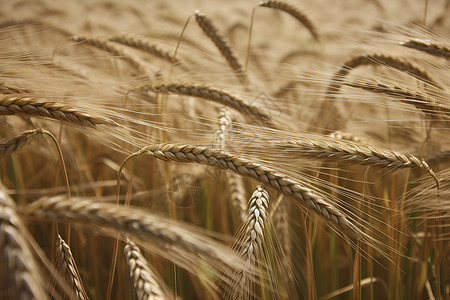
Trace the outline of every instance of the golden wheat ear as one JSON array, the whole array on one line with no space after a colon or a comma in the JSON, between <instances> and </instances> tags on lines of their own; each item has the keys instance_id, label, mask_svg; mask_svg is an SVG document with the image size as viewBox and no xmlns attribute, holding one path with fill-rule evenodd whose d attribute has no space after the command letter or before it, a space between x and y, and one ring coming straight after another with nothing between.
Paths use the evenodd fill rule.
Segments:
<instances>
[{"instance_id":1,"label":"golden wheat ear","mask_svg":"<svg viewBox=\"0 0 450 300\"><path fill-rule=\"evenodd\" d=\"M58 238L56 250L55 266L64 279L67 285L68 289L72 294L68 299L72 299L73 296L76 296L76 298L81 300L85 300L89 299L86 293L79 273L70 248L68 244L63 240L58 233Z\"/></svg>"},{"instance_id":2,"label":"golden wheat ear","mask_svg":"<svg viewBox=\"0 0 450 300\"><path fill-rule=\"evenodd\" d=\"M148 262L142 254L138 246L128 239L127 238L124 251L130 278L133 284L135 294L138 300L151 299L158 299L162 300L165 299L169 300L174 298L167 292L167 288L162 286L164 283L156 273L150 269Z\"/></svg>"},{"instance_id":3,"label":"golden wheat ear","mask_svg":"<svg viewBox=\"0 0 450 300\"><path fill-rule=\"evenodd\" d=\"M398 43L405 47L421 51L434 56L441 57L448 59L450 59L450 46L442 43L433 42L429 40L416 39L413 39Z\"/></svg>"},{"instance_id":4,"label":"golden wheat ear","mask_svg":"<svg viewBox=\"0 0 450 300\"><path fill-rule=\"evenodd\" d=\"M277 9L285 12L290 15L297 20L308 29L311 34L316 41L320 42L320 37L318 33L316 28L311 20L298 8L294 5L286 1L280 0L269 0L265 1L262 1L258 4L262 7Z\"/></svg>"},{"instance_id":5,"label":"golden wheat ear","mask_svg":"<svg viewBox=\"0 0 450 300\"><path fill-rule=\"evenodd\" d=\"M214 25L211 19L210 19L203 13L199 11L195 11L195 18L197 23L202 30L213 42L222 55L223 55L227 62L234 71L240 82L245 82L246 78L243 69L242 65L239 61L232 48L230 43L228 42Z\"/></svg>"},{"instance_id":6,"label":"golden wheat ear","mask_svg":"<svg viewBox=\"0 0 450 300\"><path fill-rule=\"evenodd\" d=\"M27 238L27 230L25 225L16 210L16 206L14 202L5 192L4 186L0 186L0 255L1 259L0 266L0 295L6 299L47 299L48 297L44 287L39 267Z\"/></svg>"}]
</instances>

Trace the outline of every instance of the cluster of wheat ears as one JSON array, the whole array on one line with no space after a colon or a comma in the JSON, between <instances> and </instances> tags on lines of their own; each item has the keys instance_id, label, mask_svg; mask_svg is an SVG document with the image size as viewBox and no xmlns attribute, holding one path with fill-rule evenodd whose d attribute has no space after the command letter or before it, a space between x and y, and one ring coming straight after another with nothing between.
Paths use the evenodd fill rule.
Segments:
<instances>
[{"instance_id":1,"label":"cluster of wheat ears","mask_svg":"<svg viewBox=\"0 0 450 300\"><path fill-rule=\"evenodd\" d=\"M45 1L9 0L0 2L0 299L359 299L450 299L450 39L450 1L394 1L370 0L286 2L282 0L212 2L208 1Z\"/></svg>"}]
</instances>

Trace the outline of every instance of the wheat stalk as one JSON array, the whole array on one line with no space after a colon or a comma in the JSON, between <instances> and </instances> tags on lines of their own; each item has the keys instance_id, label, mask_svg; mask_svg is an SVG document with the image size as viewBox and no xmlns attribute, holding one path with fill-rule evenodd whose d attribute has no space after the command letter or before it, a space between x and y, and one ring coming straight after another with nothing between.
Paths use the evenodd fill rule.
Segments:
<instances>
[{"instance_id":1,"label":"wheat stalk","mask_svg":"<svg viewBox=\"0 0 450 300\"><path fill-rule=\"evenodd\" d=\"M290 151L289 153L293 153L310 158L323 159L366 165L377 166L384 168L420 168L429 174L436 182L437 186L439 182L434 172L424 160L421 160L412 155L406 155L396 151L389 149L371 145L358 143L342 140L332 140L296 139L298 140L277 141L273 141L273 144L282 149Z\"/></svg>"},{"instance_id":2,"label":"wheat stalk","mask_svg":"<svg viewBox=\"0 0 450 300\"><path fill-rule=\"evenodd\" d=\"M280 192L290 198L296 199L296 204L311 210L324 219L331 222L348 233L359 236L358 231L347 219L341 212L330 203L326 201L314 191L300 184L285 176L278 174L274 171L266 167L221 151L199 146L186 145L161 144L148 146L131 155L123 162L122 166L131 158L141 155L148 155L164 161L172 161L190 163L198 163L232 171L238 174L252 178Z\"/></svg>"},{"instance_id":3,"label":"wheat stalk","mask_svg":"<svg viewBox=\"0 0 450 300\"><path fill-rule=\"evenodd\" d=\"M118 43L139 49L146 51L151 54L159 57L171 63L173 62L177 62L176 58L172 61L172 55L167 51L162 49L157 45L153 44L145 38L126 35L122 35L118 36L109 37L109 41L117 42Z\"/></svg>"},{"instance_id":4,"label":"wheat stalk","mask_svg":"<svg viewBox=\"0 0 450 300\"><path fill-rule=\"evenodd\" d=\"M247 104L245 100L238 96L231 93L231 92L211 86L197 83L180 82L174 81L176 82L170 82L159 84L147 85L143 85L138 88L139 90L166 93L170 93L195 97L213 101L225 106L232 108L243 114L254 116L266 123L272 125L270 121L270 116L260 111L257 107Z\"/></svg>"},{"instance_id":5,"label":"wheat stalk","mask_svg":"<svg viewBox=\"0 0 450 300\"><path fill-rule=\"evenodd\" d=\"M300 9L296 7L292 4L282 0L266 0L259 3L260 6L265 7L276 9L283 11L287 13L296 19L307 28L316 41L320 41L320 38L316 28L312 22Z\"/></svg>"},{"instance_id":6,"label":"wheat stalk","mask_svg":"<svg viewBox=\"0 0 450 300\"><path fill-rule=\"evenodd\" d=\"M71 250L68 244L63 240L58 233L58 238L56 252L55 262L55 266L62 275L68 285L69 289L73 294L72 297L76 294L77 299L83 299L81 300L89 299L84 289L82 281L77 269ZM70 296L69 299L73 299Z\"/></svg>"},{"instance_id":7,"label":"wheat stalk","mask_svg":"<svg viewBox=\"0 0 450 300\"><path fill-rule=\"evenodd\" d=\"M415 39L411 39L409 40L404 42L400 42L399 44L405 47L406 47L427 53L438 57L442 57L448 59L450 59L450 47L447 45L434 42L427 40Z\"/></svg>"},{"instance_id":8,"label":"wheat stalk","mask_svg":"<svg viewBox=\"0 0 450 300\"><path fill-rule=\"evenodd\" d=\"M126 258L129 273L138 300L150 299L155 300L172 299L161 287L161 283L162 281L156 273L151 270L147 261L141 252L138 246L128 239L127 240L124 250Z\"/></svg>"},{"instance_id":9,"label":"wheat stalk","mask_svg":"<svg viewBox=\"0 0 450 300\"><path fill-rule=\"evenodd\" d=\"M44 299L48 298L43 285L40 275L40 271L27 238L28 233L25 225L20 217L17 213L14 201L5 193L3 186L0 186L0 255L1 259L0 264L0 280L1 294L7 299Z\"/></svg>"},{"instance_id":10,"label":"wheat stalk","mask_svg":"<svg viewBox=\"0 0 450 300\"><path fill-rule=\"evenodd\" d=\"M400 85L390 82L389 83L376 80L369 80L371 81L344 83L347 86L363 89L374 93L383 94L400 99L401 102L415 106L419 110L432 119L438 119L441 117L448 119L450 118L450 109L443 106L430 99L430 97L417 90L412 90Z\"/></svg>"},{"instance_id":11,"label":"wheat stalk","mask_svg":"<svg viewBox=\"0 0 450 300\"><path fill-rule=\"evenodd\" d=\"M34 116L49 118L67 122L73 124L91 127L95 127L97 125L103 125L116 126L118 124L111 120L102 117L94 116L63 104L53 102L40 98L21 95L0 95L0 115L11 115Z\"/></svg>"},{"instance_id":12,"label":"wheat stalk","mask_svg":"<svg viewBox=\"0 0 450 300\"><path fill-rule=\"evenodd\" d=\"M238 60L229 42L220 34L218 29L214 25L210 19L203 13L196 11L195 14L195 18L197 23L202 30L213 42L224 57L230 66L234 71L241 82L245 82L245 76L243 70L242 64Z\"/></svg>"},{"instance_id":13,"label":"wheat stalk","mask_svg":"<svg viewBox=\"0 0 450 300\"><path fill-rule=\"evenodd\" d=\"M34 218L65 223L110 236L115 238L119 232L127 235L145 249L177 264L195 274L206 265L210 266L207 271L217 273L222 264L234 273L240 271L243 267L240 258L223 245L207 237L196 228L144 211L140 208L134 208L73 197L69 199L64 196L58 196L50 198L46 197L32 203L22 208L21 213L28 218Z\"/></svg>"}]
</instances>

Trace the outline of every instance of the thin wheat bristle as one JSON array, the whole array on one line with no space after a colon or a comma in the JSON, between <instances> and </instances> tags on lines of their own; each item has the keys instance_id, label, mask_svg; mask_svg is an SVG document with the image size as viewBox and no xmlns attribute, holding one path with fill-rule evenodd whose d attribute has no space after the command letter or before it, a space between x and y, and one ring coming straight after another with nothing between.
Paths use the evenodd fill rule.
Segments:
<instances>
[{"instance_id":1,"label":"thin wheat bristle","mask_svg":"<svg viewBox=\"0 0 450 300\"><path fill-rule=\"evenodd\" d=\"M350 141L302 139L301 140L273 141L274 145L293 153L312 158L322 159L366 165L378 166L384 168L391 168L395 169L402 168L420 168L429 174L438 184L438 180L434 172L424 160L421 160L412 155L406 155L396 151L378 146L351 142Z\"/></svg>"},{"instance_id":2,"label":"thin wheat bristle","mask_svg":"<svg viewBox=\"0 0 450 300\"><path fill-rule=\"evenodd\" d=\"M171 297L164 292L160 285L162 281L156 273L150 269L150 266L138 247L131 241L127 239L124 251L126 258L129 275L132 281L137 300L158 300L171 299Z\"/></svg>"},{"instance_id":3,"label":"thin wheat bristle","mask_svg":"<svg viewBox=\"0 0 450 300\"><path fill-rule=\"evenodd\" d=\"M279 175L274 171L266 167L221 151L199 146L188 145L184 145L160 144L145 147L131 156L146 155L151 156L166 161L173 161L189 163L198 163L232 171L238 174L252 178L262 183L275 189L288 197L298 201L297 203L303 207L311 210L326 220L331 222L340 228L351 234L357 234L358 232L341 212L330 203L324 200L312 190L299 184L285 176Z\"/></svg>"},{"instance_id":4,"label":"thin wheat bristle","mask_svg":"<svg viewBox=\"0 0 450 300\"><path fill-rule=\"evenodd\" d=\"M224 57L230 66L234 71L241 82L245 82L245 76L243 70L242 64L238 60L232 48L230 43L220 34L218 29L214 26L212 21L203 13L196 11L195 14L195 18L197 23L202 30L213 42Z\"/></svg>"},{"instance_id":5,"label":"thin wheat bristle","mask_svg":"<svg viewBox=\"0 0 450 300\"><path fill-rule=\"evenodd\" d=\"M412 39L407 41L398 43L402 46L424 52L434 56L441 57L448 59L450 59L450 47L447 45L434 42L428 40L416 39Z\"/></svg>"},{"instance_id":6,"label":"thin wheat bristle","mask_svg":"<svg viewBox=\"0 0 450 300\"><path fill-rule=\"evenodd\" d=\"M167 51L162 49L157 45L144 38L140 37L125 35L121 35L119 36L114 36L109 38L109 41L117 42L118 43L139 49L146 51L151 54L159 57L171 63L173 62L175 63L179 60L173 59L172 54Z\"/></svg>"},{"instance_id":7,"label":"thin wheat bristle","mask_svg":"<svg viewBox=\"0 0 450 300\"><path fill-rule=\"evenodd\" d=\"M228 107L232 108L241 113L247 115L254 116L266 123L270 124L270 116L262 112L256 107L246 103L246 101L240 97L229 92L229 91L198 83L178 82L170 82L159 84L147 85L143 85L138 88L140 90L145 91L149 90L155 92L170 93L195 97L213 101Z\"/></svg>"},{"instance_id":8,"label":"thin wheat bristle","mask_svg":"<svg viewBox=\"0 0 450 300\"><path fill-rule=\"evenodd\" d=\"M43 129L35 129L31 130L28 130L23 132L19 135L8 140L0 144L0 160L5 158L7 157L12 153L16 151L26 144L31 138L35 136L43 133Z\"/></svg>"},{"instance_id":9,"label":"thin wheat bristle","mask_svg":"<svg viewBox=\"0 0 450 300\"><path fill-rule=\"evenodd\" d=\"M409 88L393 83L395 82L383 82L379 80L359 81L348 83L344 83L344 85L369 91L374 93L383 94L400 99L401 102L415 106L419 110L432 119L438 120L443 118L448 119L450 118L450 108L442 105L433 100L431 100L429 96L417 90L407 89Z\"/></svg>"},{"instance_id":10,"label":"thin wheat bristle","mask_svg":"<svg viewBox=\"0 0 450 300\"><path fill-rule=\"evenodd\" d=\"M26 227L16 210L15 202L5 193L3 186L0 189L0 254L1 258L0 267L0 298L5 299L46 299L48 298L41 279L38 265L33 254L33 251L28 241Z\"/></svg>"},{"instance_id":11,"label":"thin wheat bristle","mask_svg":"<svg viewBox=\"0 0 450 300\"><path fill-rule=\"evenodd\" d=\"M337 94L344 81L345 78L351 71L359 66L370 65L384 65L409 74L424 82L442 89L442 88L426 71L412 63L401 58L383 54L364 54L355 57L345 62L339 70L333 77L327 89L326 93L328 97L332 97Z\"/></svg>"},{"instance_id":12,"label":"thin wheat bristle","mask_svg":"<svg viewBox=\"0 0 450 300\"><path fill-rule=\"evenodd\" d=\"M58 233L58 238L56 250L55 266L66 281L64 282L68 284L69 290L74 295L70 295L67 299L72 299L71 296L75 296L79 299L85 300L89 299L86 293L80 276L77 269L71 250L68 244L63 240Z\"/></svg>"},{"instance_id":13,"label":"thin wheat bristle","mask_svg":"<svg viewBox=\"0 0 450 300\"><path fill-rule=\"evenodd\" d=\"M269 0L265 1L261 1L259 4L260 6L265 7L277 9L281 10L287 13L296 19L307 28L316 41L320 41L320 37L318 33L316 28L312 22L300 9L296 7L292 4L282 0Z\"/></svg>"},{"instance_id":14,"label":"thin wheat bristle","mask_svg":"<svg viewBox=\"0 0 450 300\"><path fill-rule=\"evenodd\" d=\"M31 92L27 89L19 88L7 85L3 83L0 83L0 94L26 94Z\"/></svg>"},{"instance_id":15,"label":"thin wheat bristle","mask_svg":"<svg viewBox=\"0 0 450 300\"><path fill-rule=\"evenodd\" d=\"M63 104L56 103L39 98L21 95L0 95L0 115L12 115L35 116L59 120L78 125L93 127L97 125L105 125L116 126L117 124L113 121L105 118L93 116L89 114Z\"/></svg>"}]
</instances>

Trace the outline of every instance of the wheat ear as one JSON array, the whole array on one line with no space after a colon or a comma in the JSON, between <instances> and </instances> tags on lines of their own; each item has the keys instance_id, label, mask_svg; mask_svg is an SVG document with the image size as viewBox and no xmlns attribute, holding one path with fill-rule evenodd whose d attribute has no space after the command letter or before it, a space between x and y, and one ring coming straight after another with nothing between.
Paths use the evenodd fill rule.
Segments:
<instances>
[{"instance_id":1,"label":"wheat ear","mask_svg":"<svg viewBox=\"0 0 450 300\"><path fill-rule=\"evenodd\" d=\"M78 272L72 253L68 244L63 240L58 233L58 238L56 251L55 266L62 275L68 285L69 290L79 299L85 300L89 298L88 297L84 289L81 278ZM68 299L72 299L71 297Z\"/></svg>"},{"instance_id":2,"label":"wheat ear","mask_svg":"<svg viewBox=\"0 0 450 300\"><path fill-rule=\"evenodd\" d=\"M116 44L110 42L106 39L99 38L93 37L90 38L77 36L73 36L72 38L75 42L84 43L103 50L112 54L112 55L120 57L127 61L131 64L135 66L139 71L145 74L149 74L150 73L149 69L146 65L145 61L144 61L139 57L133 54L126 50L116 46Z\"/></svg>"},{"instance_id":3,"label":"wheat ear","mask_svg":"<svg viewBox=\"0 0 450 300\"><path fill-rule=\"evenodd\" d=\"M167 51L160 48L159 46L152 43L145 38L126 35L121 35L119 36L114 36L109 38L109 41L115 42L135 48L143 50L151 54L159 57L171 63L173 62L177 62L177 60L172 61L172 55Z\"/></svg>"},{"instance_id":4,"label":"wheat ear","mask_svg":"<svg viewBox=\"0 0 450 300\"><path fill-rule=\"evenodd\" d=\"M133 241L152 253L156 254L177 264L195 274L207 264L209 271L218 274L222 265L234 272L240 271L243 267L240 258L223 245L207 237L200 230L188 225L144 211L140 208L126 207L79 198L68 198L64 196L58 196L50 198L46 197L36 201L22 208L21 212L25 217L65 223L116 238L118 232L128 235Z\"/></svg>"},{"instance_id":5,"label":"wheat ear","mask_svg":"<svg viewBox=\"0 0 450 300\"><path fill-rule=\"evenodd\" d=\"M422 51L426 53L434 56L441 57L448 59L450 59L450 46L443 44L441 44L427 40L416 39L412 39L407 41L398 43L400 44L400 45L420 51Z\"/></svg>"},{"instance_id":6,"label":"wheat ear","mask_svg":"<svg viewBox=\"0 0 450 300\"><path fill-rule=\"evenodd\" d=\"M0 159L4 159L12 153L16 151L26 144L33 137L37 135L45 133L43 129L34 129L32 130L28 130L23 132L19 135L8 140L0 144Z\"/></svg>"},{"instance_id":7,"label":"wheat ear","mask_svg":"<svg viewBox=\"0 0 450 300\"><path fill-rule=\"evenodd\" d=\"M1 295L7 299L44 299L48 298L42 282L38 265L33 254L33 252L27 239L27 233L25 224L17 213L14 201L6 194L3 187L0 187L0 256L1 260L0 265L0 279Z\"/></svg>"},{"instance_id":8,"label":"wheat ear","mask_svg":"<svg viewBox=\"0 0 450 300\"><path fill-rule=\"evenodd\" d=\"M409 74L424 82L435 86L441 89L443 88L424 70L412 63L408 62L401 58L383 54L365 54L353 58L345 62L340 69L333 77L326 93L329 98L333 98L335 94L337 94L344 81L345 77L349 74L351 70L359 66L368 65L375 65L382 64Z\"/></svg>"},{"instance_id":9,"label":"wheat ear","mask_svg":"<svg viewBox=\"0 0 450 300\"><path fill-rule=\"evenodd\" d=\"M376 146L347 141L302 139L300 140L276 141L272 142L282 149L291 151L295 153L306 157L360 164L365 165L378 166L384 168L420 168L429 174L436 182L438 187L439 182L435 173L423 159L421 160L412 155L406 155L393 150Z\"/></svg>"},{"instance_id":10,"label":"wheat ear","mask_svg":"<svg viewBox=\"0 0 450 300\"><path fill-rule=\"evenodd\" d=\"M94 116L63 104L53 102L40 98L21 95L0 95L0 115L11 115L34 116L49 118L67 122L73 124L91 127L95 127L97 125L102 125L117 126L117 123L111 120L101 117Z\"/></svg>"},{"instance_id":11,"label":"wheat ear","mask_svg":"<svg viewBox=\"0 0 450 300\"><path fill-rule=\"evenodd\" d=\"M282 0L268 0L266 1L261 1L259 4L260 6L265 7L276 9L283 11L287 13L296 19L307 28L316 41L320 41L319 35L316 28L312 22L300 9L296 7L292 4Z\"/></svg>"},{"instance_id":12,"label":"wheat ear","mask_svg":"<svg viewBox=\"0 0 450 300\"><path fill-rule=\"evenodd\" d=\"M245 82L245 76L243 70L242 64L238 60L234 53L230 43L220 34L218 29L214 25L210 19L203 13L196 11L195 14L195 18L197 23L202 30L213 42L224 57L230 66L234 71L241 82Z\"/></svg>"},{"instance_id":13,"label":"wheat ear","mask_svg":"<svg viewBox=\"0 0 450 300\"><path fill-rule=\"evenodd\" d=\"M400 99L401 102L412 105L432 119L438 119L441 117L445 117L446 119L450 119L450 109L443 106L430 99L430 97L417 90L412 90L392 82L384 82L377 80L369 80L371 81L344 83L347 86L363 89L374 93L383 94Z\"/></svg>"},{"instance_id":14,"label":"wheat ear","mask_svg":"<svg viewBox=\"0 0 450 300\"><path fill-rule=\"evenodd\" d=\"M229 187L231 203L237 216L239 223L245 222L246 218L246 197L243 191L245 191L243 179L240 175L229 173L225 175ZM216 136L217 142L221 150L226 150L226 145L228 138L229 130L232 125L232 116L227 109L223 108L220 112L219 117L219 128L216 132Z\"/></svg>"},{"instance_id":15,"label":"wheat ear","mask_svg":"<svg viewBox=\"0 0 450 300\"><path fill-rule=\"evenodd\" d=\"M151 270L147 261L141 252L138 246L128 239L127 240L124 250L126 258L129 274L132 281L137 300L144 300L148 299L155 300L171 299L172 297L168 295L161 287L161 282L163 282L156 273Z\"/></svg>"},{"instance_id":16,"label":"wheat ear","mask_svg":"<svg viewBox=\"0 0 450 300\"><path fill-rule=\"evenodd\" d=\"M222 169L233 171L235 173L252 178L280 192L290 198L296 200L296 204L314 212L326 220L331 222L348 233L359 236L358 231L336 207L326 201L314 191L300 184L285 176L278 174L269 168L235 156L222 151L199 146L187 145L160 144L144 147L139 151L131 155L123 162L122 166L131 158L141 155L147 155L165 161L172 161L188 163L195 163L207 165Z\"/></svg>"},{"instance_id":17,"label":"wheat ear","mask_svg":"<svg viewBox=\"0 0 450 300\"><path fill-rule=\"evenodd\" d=\"M244 225L245 231L243 236L244 240L237 246L240 251L242 259L250 266L258 267L264 251L265 243L265 231L268 215L266 211L268 209L269 199L269 195L265 189L261 186L257 186L248 203L247 218ZM238 273L234 279L237 286L234 287L231 298L236 299L248 299L253 288L251 288L252 284L245 271Z\"/></svg>"},{"instance_id":18,"label":"wheat ear","mask_svg":"<svg viewBox=\"0 0 450 300\"><path fill-rule=\"evenodd\" d=\"M173 82L168 82L168 83L148 85L143 85L138 88L138 90L147 91L149 90L155 92L170 93L195 97L213 101L225 106L232 108L241 113L247 115L254 116L261 120L268 125L272 125L270 121L270 116L260 111L257 107L247 104L245 100L238 96L233 94L229 91L213 87L208 85L195 83Z\"/></svg>"}]
</instances>

